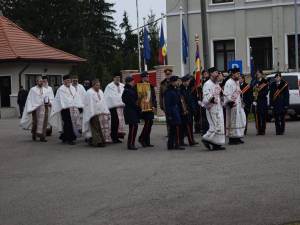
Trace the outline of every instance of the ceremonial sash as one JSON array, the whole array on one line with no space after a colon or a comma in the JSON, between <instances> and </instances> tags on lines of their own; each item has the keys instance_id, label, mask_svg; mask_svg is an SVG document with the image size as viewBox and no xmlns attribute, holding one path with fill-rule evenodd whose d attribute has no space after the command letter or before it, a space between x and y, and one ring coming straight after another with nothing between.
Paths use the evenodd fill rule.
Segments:
<instances>
[{"instance_id":1,"label":"ceremonial sash","mask_svg":"<svg viewBox=\"0 0 300 225\"><path fill-rule=\"evenodd\" d=\"M243 88L241 92L243 93L241 94L245 94L250 88L250 85L249 84Z\"/></svg>"},{"instance_id":2,"label":"ceremonial sash","mask_svg":"<svg viewBox=\"0 0 300 225\"><path fill-rule=\"evenodd\" d=\"M258 86L258 92L260 92L267 84L268 83L264 83Z\"/></svg>"},{"instance_id":3,"label":"ceremonial sash","mask_svg":"<svg viewBox=\"0 0 300 225\"><path fill-rule=\"evenodd\" d=\"M274 94L273 97L273 101L274 101L278 98L282 91L286 88L288 84L286 82L285 84L282 88L277 90Z\"/></svg>"}]
</instances>

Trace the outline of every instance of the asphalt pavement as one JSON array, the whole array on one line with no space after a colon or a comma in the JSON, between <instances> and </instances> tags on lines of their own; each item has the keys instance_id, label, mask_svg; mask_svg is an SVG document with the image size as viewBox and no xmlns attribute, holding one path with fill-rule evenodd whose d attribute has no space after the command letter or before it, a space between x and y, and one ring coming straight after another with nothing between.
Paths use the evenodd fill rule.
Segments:
<instances>
[{"instance_id":1,"label":"asphalt pavement","mask_svg":"<svg viewBox=\"0 0 300 225\"><path fill-rule=\"evenodd\" d=\"M200 144L185 151L166 151L166 126L158 125L153 127L152 143L156 147L130 151L125 150L126 144L111 145L104 148L95 148L87 146L81 138L75 147L61 144L56 133L49 139L48 143L32 142L30 133L19 128L17 119L11 120L0 120L0 225L203 225L277 225L292 221L300 221L300 121L288 122L286 136L276 136L273 123L268 124L266 136L255 136L254 123L250 123L249 134L245 139L246 144L237 146L226 146L227 150L209 152ZM200 136L196 134L196 139L200 142Z\"/></svg>"}]
</instances>

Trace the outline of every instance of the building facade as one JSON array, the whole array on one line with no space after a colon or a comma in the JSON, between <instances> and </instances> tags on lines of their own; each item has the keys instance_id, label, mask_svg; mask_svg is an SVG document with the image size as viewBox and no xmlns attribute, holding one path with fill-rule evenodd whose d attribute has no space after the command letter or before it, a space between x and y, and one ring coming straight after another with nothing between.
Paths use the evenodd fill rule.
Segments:
<instances>
[{"instance_id":1,"label":"building facade","mask_svg":"<svg viewBox=\"0 0 300 225\"><path fill-rule=\"evenodd\" d=\"M38 39L25 31L7 18L0 15L0 118L16 116L17 110L17 98L19 90L21 86L28 90L35 85L35 83L37 76L46 75L48 76L49 84L56 89L62 82L62 76L70 73L73 66L86 61L85 59L79 57L44 44Z\"/></svg>"},{"instance_id":2,"label":"building facade","mask_svg":"<svg viewBox=\"0 0 300 225\"><path fill-rule=\"evenodd\" d=\"M234 60L242 60L244 74L250 72L250 55L253 55L255 67L263 70L267 72L276 71L287 71L295 69L295 27L294 0L206 0L208 32L209 48L209 56L210 66L214 66L221 71L227 71L228 62ZM166 0L167 17L168 51L168 59L170 64L175 65L175 72L179 74L181 70L180 49L180 12L179 7L183 6L183 19L187 32L189 40L189 62L185 66L185 73L194 72L195 50L195 34L200 34L200 51L201 59L203 59L202 32L201 21L200 0ZM300 20L297 26L300 32ZM300 10L297 6L299 17L300 19Z\"/></svg>"}]
</instances>

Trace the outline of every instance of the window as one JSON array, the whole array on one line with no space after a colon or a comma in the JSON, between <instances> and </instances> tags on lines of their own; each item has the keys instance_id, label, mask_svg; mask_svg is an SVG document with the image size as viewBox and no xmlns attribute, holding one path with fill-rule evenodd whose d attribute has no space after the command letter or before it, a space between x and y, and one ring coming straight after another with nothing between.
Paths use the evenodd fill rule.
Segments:
<instances>
[{"instance_id":1,"label":"window","mask_svg":"<svg viewBox=\"0 0 300 225\"><path fill-rule=\"evenodd\" d=\"M34 86L35 86L36 82L36 80L37 76L41 76L41 74L27 74L26 77L26 89L29 90Z\"/></svg>"},{"instance_id":2,"label":"window","mask_svg":"<svg viewBox=\"0 0 300 225\"><path fill-rule=\"evenodd\" d=\"M218 41L214 41L214 63L216 68L220 71L227 71L227 67L228 63L229 62L235 59L235 41L233 40L222 40Z\"/></svg>"},{"instance_id":3,"label":"window","mask_svg":"<svg viewBox=\"0 0 300 225\"><path fill-rule=\"evenodd\" d=\"M58 86L60 86L62 83L62 76L60 75L47 75L48 79L49 86L53 87ZM26 77L26 89L28 90L36 84L36 80L37 76L41 76L41 74L27 74Z\"/></svg>"},{"instance_id":4,"label":"window","mask_svg":"<svg viewBox=\"0 0 300 225\"><path fill-rule=\"evenodd\" d=\"M288 63L289 69L295 69L296 65L295 67L295 35L288 35ZM299 48L298 55L300 56L300 35L298 35L298 50ZM299 56L299 60L298 65L300 65L300 58Z\"/></svg>"},{"instance_id":5,"label":"window","mask_svg":"<svg viewBox=\"0 0 300 225\"><path fill-rule=\"evenodd\" d=\"M213 5L214 4L218 4L223 3L233 2L233 0L212 0Z\"/></svg>"},{"instance_id":6,"label":"window","mask_svg":"<svg viewBox=\"0 0 300 225\"><path fill-rule=\"evenodd\" d=\"M252 50L252 52L251 52L254 62L255 71L257 69L268 70L272 70L273 66L273 60L272 41L272 37L263 37L261 38L251 38L250 41L250 46Z\"/></svg>"}]
</instances>

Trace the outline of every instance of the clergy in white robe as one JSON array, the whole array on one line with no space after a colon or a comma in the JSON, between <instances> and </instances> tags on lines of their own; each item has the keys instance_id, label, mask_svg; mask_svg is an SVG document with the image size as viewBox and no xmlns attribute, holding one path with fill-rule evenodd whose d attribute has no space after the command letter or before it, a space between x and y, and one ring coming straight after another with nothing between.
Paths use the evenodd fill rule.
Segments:
<instances>
[{"instance_id":1,"label":"clergy in white robe","mask_svg":"<svg viewBox=\"0 0 300 225\"><path fill-rule=\"evenodd\" d=\"M125 134L125 123L123 111L125 105L124 104L122 100L122 96L124 89L124 84L120 83L120 75L116 74L113 81L106 86L104 93L105 98L106 102L111 114L111 137L113 142L116 143L120 143L122 142L118 139L120 138L124 138Z\"/></svg>"},{"instance_id":2,"label":"clergy in white robe","mask_svg":"<svg viewBox=\"0 0 300 225\"><path fill-rule=\"evenodd\" d=\"M49 112L51 112L51 108L54 98L54 94L53 90L51 86L49 86L48 81L48 77L46 76L42 76L43 82L43 86L46 90L45 96L46 95L48 97L49 101ZM52 126L48 123L46 132L46 136L51 136L52 132ZM50 113L48 113L48 122L50 118Z\"/></svg>"},{"instance_id":3,"label":"clergy in white robe","mask_svg":"<svg viewBox=\"0 0 300 225\"><path fill-rule=\"evenodd\" d=\"M30 129L31 127L32 139L35 141L38 136L42 142L46 142L46 132L48 121L49 107L50 103L47 95L46 90L43 86L43 81L41 77L38 77L37 82L36 80L37 85L31 88L28 95L20 124L24 129Z\"/></svg>"},{"instance_id":4,"label":"clergy in white robe","mask_svg":"<svg viewBox=\"0 0 300 225\"><path fill-rule=\"evenodd\" d=\"M224 89L224 93L226 109L226 133L229 138L229 144L238 144L245 143L241 139L244 135L246 124L246 116L243 107L241 95L242 93L240 89L239 79L240 77L240 73L239 69L235 68L232 71L232 75L230 79L226 83Z\"/></svg>"},{"instance_id":5,"label":"clergy in white robe","mask_svg":"<svg viewBox=\"0 0 300 225\"><path fill-rule=\"evenodd\" d=\"M108 108L105 100L103 91L100 88L100 81L96 79L92 83L92 87L87 92L86 97L84 102L85 106L83 113L83 128L82 130L88 140L90 145L97 147L104 147L106 143L111 143L110 131L111 123L110 112Z\"/></svg>"},{"instance_id":6,"label":"clergy in white robe","mask_svg":"<svg viewBox=\"0 0 300 225\"><path fill-rule=\"evenodd\" d=\"M64 83L57 91L56 95L53 102L52 107L50 119L50 124L58 129L61 133L60 139L64 142L72 145L76 143L74 142L78 136L79 138L81 134L82 125L82 121L80 119L80 114L79 109L84 107L83 103L81 99L75 89L71 84L71 80L69 75L63 76Z\"/></svg>"},{"instance_id":7,"label":"clergy in white robe","mask_svg":"<svg viewBox=\"0 0 300 225\"><path fill-rule=\"evenodd\" d=\"M223 113L223 109L220 95L222 90L218 82L218 71L214 68L210 68L209 70L210 76L210 80L204 83L203 92L203 104L206 109L206 114L209 125L209 129L203 136L202 143L210 150L222 150L226 148L222 147L225 143L224 119Z\"/></svg>"},{"instance_id":8,"label":"clergy in white robe","mask_svg":"<svg viewBox=\"0 0 300 225\"><path fill-rule=\"evenodd\" d=\"M73 79L72 80L72 85L75 89L78 94L78 95L81 99L82 103L85 99L86 93L86 91L84 87L84 86L79 83L78 84L78 80L79 79L75 78Z\"/></svg>"}]
</instances>

